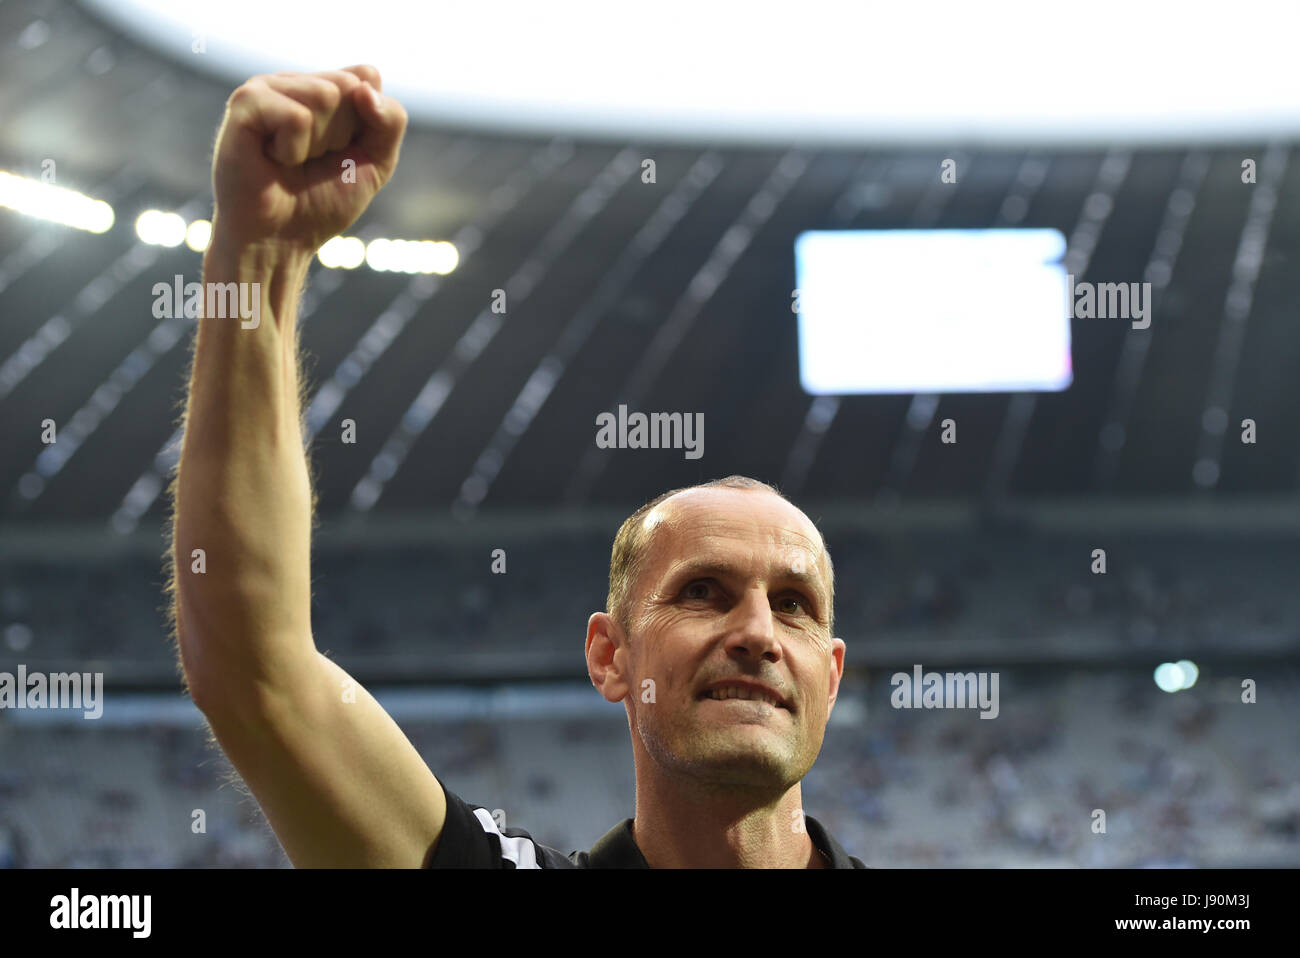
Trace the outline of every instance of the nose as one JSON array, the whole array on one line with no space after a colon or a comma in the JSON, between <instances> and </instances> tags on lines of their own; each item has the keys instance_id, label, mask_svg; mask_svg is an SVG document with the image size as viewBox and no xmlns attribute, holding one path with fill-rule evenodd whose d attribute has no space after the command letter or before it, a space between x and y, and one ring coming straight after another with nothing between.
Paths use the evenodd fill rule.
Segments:
<instances>
[{"instance_id":1,"label":"nose","mask_svg":"<svg viewBox=\"0 0 1300 958\"><path fill-rule=\"evenodd\" d=\"M764 590L749 589L732 610L731 614L734 620L726 642L727 651L731 653L766 659L773 662L779 661L781 657L780 645L777 641L770 602Z\"/></svg>"}]
</instances>

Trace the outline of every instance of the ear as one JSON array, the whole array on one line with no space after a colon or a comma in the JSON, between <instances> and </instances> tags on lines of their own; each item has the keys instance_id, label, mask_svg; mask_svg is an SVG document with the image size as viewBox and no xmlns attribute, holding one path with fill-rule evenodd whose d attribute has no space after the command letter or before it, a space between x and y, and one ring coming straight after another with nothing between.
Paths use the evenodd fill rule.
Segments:
<instances>
[{"instance_id":1,"label":"ear","mask_svg":"<svg viewBox=\"0 0 1300 958\"><path fill-rule=\"evenodd\" d=\"M622 701L628 693L627 641L622 629L610 615L604 612L595 612L589 618L585 649L589 676L593 684L608 701L614 703Z\"/></svg>"},{"instance_id":2,"label":"ear","mask_svg":"<svg viewBox=\"0 0 1300 958\"><path fill-rule=\"evenodd\" d=\"M828 689L829 699L828 716L837 698L839 685L843 674L846 645L845 641L839 638L831 638L831 654L832 668L830 672Z\"/></svg>"}]
</instances>

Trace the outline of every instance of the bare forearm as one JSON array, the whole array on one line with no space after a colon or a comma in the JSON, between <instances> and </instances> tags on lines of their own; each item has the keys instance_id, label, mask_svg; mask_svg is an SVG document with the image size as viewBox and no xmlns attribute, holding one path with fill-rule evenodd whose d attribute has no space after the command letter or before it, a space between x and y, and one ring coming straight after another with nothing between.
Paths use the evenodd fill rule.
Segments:
<instances>
[{"instance_id":1,"label":"bare forearm","mask_svg":"<svg viewBox=\"0 0 1300 958\"><path fill-rule=\"evenodd\" d=\"M304 253L280 251L264 246L238 248L224 241L218 216L203 272L204 290L212 283L239 283L243 297L258 297L257 324L235 317L204 316L199 322L186 411L183 445L177 478L173 543L176 580L177 623L182 663L191 690L265 689L314 652L310 630L310 540L312 496L302 434L296 319L297 300L310 260Z\"/></svg>"}]
</instances>

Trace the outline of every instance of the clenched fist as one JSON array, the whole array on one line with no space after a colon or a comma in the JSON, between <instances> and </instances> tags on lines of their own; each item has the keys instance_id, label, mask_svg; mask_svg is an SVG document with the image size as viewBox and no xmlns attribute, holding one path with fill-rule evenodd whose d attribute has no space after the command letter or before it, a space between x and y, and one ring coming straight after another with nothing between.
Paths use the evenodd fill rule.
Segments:
<instances>
[{"instance_id":1,"label":"clenched fist","mask_svg":"<svg viewBox=\"0 0 1300 958\"><path fill-rule=\"evenodd\" d=\"M230 95L215 151L213 171L215 202L213 242L231 249L265 248L279 254L312 255L324 242L354 223L395 170L408 115L398 102L382 93L379 72L372 66L310 74L282 73L253 77Z\"/></svg>"}]
</instances>

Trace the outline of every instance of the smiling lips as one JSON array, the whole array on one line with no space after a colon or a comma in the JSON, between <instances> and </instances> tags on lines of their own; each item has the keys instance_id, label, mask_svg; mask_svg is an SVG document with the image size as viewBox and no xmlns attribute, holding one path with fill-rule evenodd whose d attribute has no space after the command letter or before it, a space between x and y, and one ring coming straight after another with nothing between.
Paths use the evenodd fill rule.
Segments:
<instances>
[{"instance_id":1,"label":"smiling lips","mask_svg":"<svg viewBox=\"0 0 1300 958\"><path fill-rule=\"evenodd\" d=\"M789 707L777 693L769 688L755 683L731 682L720 682L707 689L701 694L700 698L721 701L736 699L765 702L770 705L790 711Z\"/></svg>"}]
</instances>

